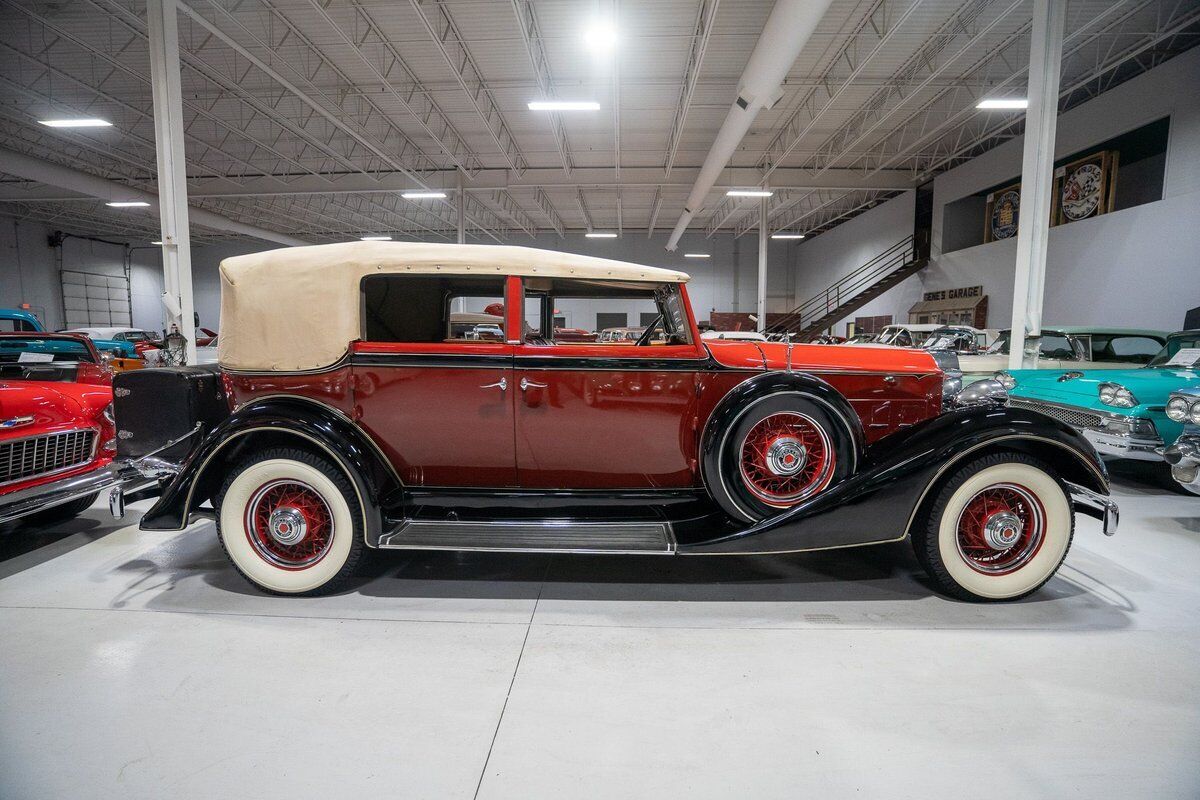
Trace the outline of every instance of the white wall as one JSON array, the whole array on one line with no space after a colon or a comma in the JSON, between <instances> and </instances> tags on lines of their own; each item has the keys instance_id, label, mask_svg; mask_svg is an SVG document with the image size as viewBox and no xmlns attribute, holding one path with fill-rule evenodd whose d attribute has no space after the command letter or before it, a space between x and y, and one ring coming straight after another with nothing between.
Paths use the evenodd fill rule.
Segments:
<instances>
[{"instance_id":1,"label":"white wall","mask_svg":"<svg viewBox=\"0 0 1200 800\"><path fill-rule=\"evenodd\" d=\"M1050 229L1043 319L1047 325L1093 324L1178 329L1188 308L1200 306L1200 48L1196 48L1060 116L1056 134L1056 159L1171 115L1163 200ZM982 284L989 299L989 327L1008 327L1011 320L1015 239L981 245L944 254L941 250L944 205L1020 176L1023 140L1018 137L935 179L931 266L852 315L889 314L902 321L923 291ZM796 299L801 302L864 262L864 241L880 250L912 231L912 198L899 197L825 234L800 243Z\"/></svg>"}]
</instances>

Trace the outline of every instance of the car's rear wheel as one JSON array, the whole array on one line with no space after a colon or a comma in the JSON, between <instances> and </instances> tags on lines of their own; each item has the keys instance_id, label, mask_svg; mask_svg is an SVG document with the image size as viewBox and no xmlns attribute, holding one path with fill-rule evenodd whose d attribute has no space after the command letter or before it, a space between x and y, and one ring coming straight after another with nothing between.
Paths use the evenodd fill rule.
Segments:
<instances>
[{"instance_id":1,"label":"car's rear wheel","mask_svg":"<svg viewBox=\"0 0 1200 800\"><path fill-rule=\"evenodd\" d=\"M1074 515L1066 489L1042 461L1019 454L994 454L977 459L958 469L938 489L934 501L915 526L911 536L917 557L942 592L961 599L980 601L1014 600L1036 591L1054 575L1066 556L1073 537Z\"/></svg>"},{"instance_id":2,"label":"car's rear wheel","mask_svg":"<svg viewBox=\"0 0 1200 800\"><path fill-rule=\"evenodd\" d=\"M746 521L756 521L781 512L815 496L849 473L853 460L853 445L843 426L836 423L826 407L800 393L786 392L767 396L749 404L733 422L724 438L719 457L719 475L711 476L719 485L710 487L716 499L731 516Z\"/></svg>"},{"instance_id":3,"label":"car's rear wheel","mask_svg":"<svg viewBox=\"0 0 1200 800\"><path fill-rule=\"evenodd\" d=\"M279 448L257 454L239 464L229 474L216 501L219 539L237 570L250 582L268 592L293 595L333 592L353 574L364 550L362 510L353 487L341 468L320 457L299 449Z\"/></svg>"}]
</instances>

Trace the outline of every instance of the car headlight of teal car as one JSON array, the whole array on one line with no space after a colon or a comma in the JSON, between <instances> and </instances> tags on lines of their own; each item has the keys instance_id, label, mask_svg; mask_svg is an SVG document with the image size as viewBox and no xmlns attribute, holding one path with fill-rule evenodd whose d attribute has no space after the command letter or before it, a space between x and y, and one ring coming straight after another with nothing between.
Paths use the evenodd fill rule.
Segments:
<instances>
[{"instance_id":1,"label":"car headlight of teal car","mask_svg":"<svg viewBox=\"0 0 1200 800\"><path fill-rule=\"evenodd\" d=\"M1180 393L1172 396L1166 407L1166 414L1172 421L1200 425L1200 397L1189 397Z\"/></svg>"},{"instance_id":2,"label":"car headlight of teal car","mask_svg":"<svg viewBox=\"0 0 1200 800\"><path fill-rule=\"evenodd\" d=\"M1140 403L1129 389L1117 383L1107 382L1098 385L1098 392L1101 403L1110 406L1121 408L1134 408Z\"/></svg>"}]
</instances>

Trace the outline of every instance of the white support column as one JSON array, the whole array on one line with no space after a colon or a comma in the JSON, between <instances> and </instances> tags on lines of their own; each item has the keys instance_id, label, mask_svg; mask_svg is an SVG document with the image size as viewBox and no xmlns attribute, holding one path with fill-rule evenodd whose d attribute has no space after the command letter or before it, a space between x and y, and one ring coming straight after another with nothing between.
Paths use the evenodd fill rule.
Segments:
<instances>
[{"instance_id":1,"label":"white support column","mask_svg":"<svg viewBox=\"0 0 1200 800\"><path fill-rule=\"evenodd\" d=\"M1037 344L1040 340L1049 222L1052 197L1053 168L1065 10L1065 0L1035 0L1032 23L1027 114L1025 127L1009 363L1011 369L1036 367ZM1025 355L1027 337L1033 347L1032 355Z\"/></svg>"},{"instance_id":2,"label":"white support column","mask_svg":"<svg viewBox=\"0 0 1200 800\"><path fill-rule=\"evenodd\" d=\"M465 221L466 217L465 212L465 208L466 202L461 171L457 171L457 244L465 244Z\"/></svg>"},{"instance_id":3,"label":"white support column","mask_svg":"<svg viewBox=\"0 0 1200 800\"><path fill-rule=\"evenodd\" d=\"M757 330L761 333L765 330L766 316L767 258L768 254L768 198L764 197L760 201L758 252L758 266L756 312L757 318Z\"/></svg>"},{"instance_id":4,"label":"white support column","mask_svg":"<svg viewBox=\"0 0 1200 800\"><path fill-rule=\"evenodd\" d=\"M196 363L195 329L185 162L176 0L147 0L148 37L152 84L153 109L158 173L157 177L165 288L163 300L168 312L168 332L172 323L187 340L186 359L188 364Z\"/></svg>"}]
</instances>

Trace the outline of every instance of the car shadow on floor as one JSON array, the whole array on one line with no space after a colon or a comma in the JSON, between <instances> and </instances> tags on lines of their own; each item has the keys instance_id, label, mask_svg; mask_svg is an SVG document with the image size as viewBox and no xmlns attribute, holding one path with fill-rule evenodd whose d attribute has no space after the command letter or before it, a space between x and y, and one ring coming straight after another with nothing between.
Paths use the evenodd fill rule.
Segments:
<instances>
[{"instance_id":1,"label":"car shadow on floor","mask_svg":"<svg viewBox=\"0 0 1200 800\"><path fill-rule=\"evenodd\" d=\"M27 518L0 525L0 580L49 561L98 540L122 527L124 523L112 520L107 512L94 509L70 520L46 524Z\"/></svg>"}]
</instances>

